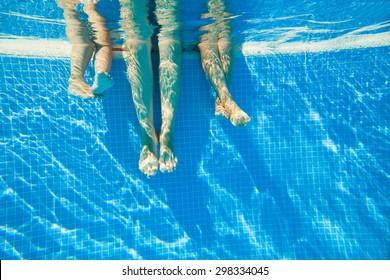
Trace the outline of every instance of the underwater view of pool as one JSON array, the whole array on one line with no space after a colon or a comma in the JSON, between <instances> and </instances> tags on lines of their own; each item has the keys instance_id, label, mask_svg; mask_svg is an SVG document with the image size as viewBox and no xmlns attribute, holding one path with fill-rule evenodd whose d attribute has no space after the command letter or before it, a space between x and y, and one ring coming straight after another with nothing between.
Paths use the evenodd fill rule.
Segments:
<instances>
[{"instance_id":1,"label":"underwater view of pool","mask_svg":"<svg viewBox=\"0 0 390 280\"><path fill-rule=\"evenodd\" d=\"M197 41L207 20L200 17L207 12L207 1L181 1L183 51L182 86L175 126L175 143L178 165L176 171L147 178L138 168L141 135L121 49L124 39L118 0L101 0L96 7L106 19L115 49L111 72L115 85L100 98L88 100L69 96L67 91L70 68L70 45L66 36L63 15L55 0L3 0L0 6L0 259L301 259L390 259L390 2L365 0L275 1L226 1L232 23L232 34L235 44L234 68L230 88L236 102L252 119L246 127L236 128L229 121L214 115L215 94L202 69ZM156 127L160 127L159 88L155 85ZM91 62L84 77L92 85L94 74ZM153 69L157 71L157 51L153 50Z\"/></svg>"}]
</instances>

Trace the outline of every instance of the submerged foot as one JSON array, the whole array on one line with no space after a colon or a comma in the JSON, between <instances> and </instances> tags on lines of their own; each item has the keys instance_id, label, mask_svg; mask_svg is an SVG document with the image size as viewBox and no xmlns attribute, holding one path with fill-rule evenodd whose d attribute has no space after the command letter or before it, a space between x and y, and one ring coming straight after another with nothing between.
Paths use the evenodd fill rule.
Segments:
<instances>
[{"instance_id":1,"label":"submerged foot","mask_svg":"<svg viewBox=\"0 0 390 280\"><path fill-rule=\"evenodd\" d=\"M102 95L104 91L113 86L113 80L108 73L102 72L100 72L95 74L94 82L91 89L92 89L92 92L96 95Z\"/></svg>"},{"instance_id":2,"label":"submerged foot","mask_svg":"<svg viewBox=\"0 0 390 280\"><path fill-rule=\"evenodd\" d=\"M90 86L87 85L83 79L75 77L70 77L69 82L68 93L71 95L80 97L84 99L88 99L93 98L95 97L90 87Z\"/></svg>"},{"instance_id":3,"label":"submerged foot","mask_svg":"<svg viewBox=\"0 0 390 280\"><path fill-rule=\"evenodd\" d=\"M216 106L215 113L218 116L222 116L230 120L230 121L234 126L239 127L245 126L251 120L249 116L232 100L231 99L227 100L223 103L219 97L218 96L215 106Z\"/></svg>"},{"instance_id":4,"label":"submerged foot","mask_svg":"<svg viewBox=\"0 0 390 280\"><path fill-rule=\"evenodd\" d=\"M171 172L175 170L178 163L178 160L174 153L173 153L171 149L164 145L163 144L160 148L160 156L159 160L160 170L162 172Z\"/></svg>"},{"instance_id":5,"label":"submerged foot","mask_svg":"<svg viewBox=\"0 0 390 280\"><path fill-rule=\"evenodd\" d=\"M139 162L139 168L148 178L155 175L157 171L158 167L158 160L156 157L149 149L146 145L144 145L141 152Z\"/></svg>"}]
</instances>

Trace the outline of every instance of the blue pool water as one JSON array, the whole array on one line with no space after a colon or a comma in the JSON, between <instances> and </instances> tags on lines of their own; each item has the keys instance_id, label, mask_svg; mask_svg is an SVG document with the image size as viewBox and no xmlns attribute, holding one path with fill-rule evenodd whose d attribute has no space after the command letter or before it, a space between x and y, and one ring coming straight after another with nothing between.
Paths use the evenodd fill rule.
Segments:
<instances>
[{"instance_id":1,"label":"blue pool water","mask_svg":"<svg viewBox=\"0 0 390 280\"><path fill-rule=\"evenodd\" d=\"M231 91L237 102L253 119L245 128L235 128L227 120L214 117L214 96L202 70L198 52L186 50L183 62L183 82L175 133L176 150L179 161L178 169L170 174L159 173L149 180L138 169L140 131L131 97L124 60L119 57L114 59L111 73L116 85L105 94L105 98L87 101L69 97L67 93L69 57L26 55L0 50L0 259L390 259L390 116L390 62L388 1L310 1L231 1L230 9L243 16L234 19L237 47ZM33 5L31 1L2 1L0 7L2 44L12 40L64 39L65 35L61 12L52 0ZM108 11L101 6L115 35L120 33L117 10ZM195 15L191 17L184 33L188 47L197 33L190 32L196 25ZM201 4L183 4L183 12L201 9ZM88 83L92 83L93 72L91 65L86 74ZM102 1L103 5L117 7L117 1Z\"/></svg>"}]
</instances>

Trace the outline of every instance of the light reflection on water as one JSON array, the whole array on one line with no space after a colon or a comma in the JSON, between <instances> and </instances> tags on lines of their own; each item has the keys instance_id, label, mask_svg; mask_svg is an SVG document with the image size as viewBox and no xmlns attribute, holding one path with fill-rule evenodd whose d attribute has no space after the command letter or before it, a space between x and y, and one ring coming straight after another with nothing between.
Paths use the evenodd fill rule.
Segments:
<instances>
[{"instance_id":1,"label":"light reflection on water","mask_svg":"<svg viewBox=\"0 0 390 280\"><path fill-rule=\"evenodd\" d=\"M384 32L388 31L388 15L386 11L390 10L390 1L343 1L339 0L314 2L310 1L260 1L250 0L248 1L226 1L226 11L231 13L232 37L236 45L240 45L245 42L260 41L316 41L334 38L359 29L381 23L381 27L366 32L373 33ZM0 33L3 38L20 37L34 37L44 39L66 39L65 28L62 12L57 6L55 0L47 1L17 1L5 0L0 2L1 26ZM182 35L184 48L190 50L195 48L200 36L210 23L210 18L207 18L208 6L206 0L200 1L181 1ZM119 0L103 1L98 2L98 10L105 19L114 45L123 45L124 33L120 25ZM83 11L80 4L79 10ZM154 5L150 5L152 10Z\"/></svg>"}]
</instances>

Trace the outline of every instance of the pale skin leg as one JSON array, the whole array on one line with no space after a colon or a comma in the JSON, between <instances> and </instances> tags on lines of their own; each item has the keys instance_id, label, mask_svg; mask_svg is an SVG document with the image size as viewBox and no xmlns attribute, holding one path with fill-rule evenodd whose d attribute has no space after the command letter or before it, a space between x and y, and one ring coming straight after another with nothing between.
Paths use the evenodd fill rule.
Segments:
<instances>
[{"instance_id":1,"label":"pale skin leg","mask_svg":"<svg viewBox=\"0 0 390 280\"><path fill-rule=\"evenodd\" d=\"M88 16L88 21L92 29L92 33L93 43L95 44L94 63L95 76L94 83L92 86L92 90L94 94L101 94L108 88L112 87L113 83L112 79L109 74L111 66L112 60L112 46L109 32L106 27L105 20L96 10L96 3L84 4L84 11Z\"/></svg>"},{"instance_id":2,"label":"pale skin leg","mask_svg":"<svg viewBox=\"0 0 390 280\"><path fill-rule=\"evenodd\" d=\"M233 49L233 45L230 39L231 38L221 37L223 38L219 38L217 43L218 51L223 71L224 71L226 80L229 84L231 77L233 57L234 56Z\"/></svg>"},{"instance_id":3,"label":"pale skin leg","mask_svg":"<svg viewBox=\"0 0 390 280\"><path fill-rule=\"evenodd\" d=\"M160 56L159 71L159 78L162 112L162 123L160 139L160 152L159 163L161 172L171 172L175 170L178 162L175 152L173 135L174 131L174 122L178 104L178 100L181 88L181 77L182 47L180 37L180 30L179 7L177 0L156 0L156 17L158 23L161 27L158 39L158 43Z\"/></svg>"},{"instance_id":4,"label":"pale skin leg","mask_svg":"<svg viewBox=\"0 0 390 280\"><path fill-rule=\"evenodd\" d=\"M150 38L152 33L147 18L147 0L121 0L121 10L122 24L128 38L125 44L125 52L124 54L128 69L128 75L130 80L132 91L132 95L136 111L137 117L141 126L142 136L142 145L139 163L139 168L143 173L149 177L155 175L158 169L157 148L157 138L153 122L153 78L151 58L151 47Z\"/></svg>"},{"instance_id":5,"label":"pale skin leg","mask_svg":"<svg viewBox=\"0 0 390 280\"><path fill-rule=\"evenodd\" d=\"M58 1L60 7L62 7L64 11L64 17L66 21L66 31L69 39L72 44L71 59L71 69L68 92L69 94L79 96L83 98L93 98L94 96L90 87L85 82L84 73L93 53L95 46L89 37L87 28L84 22L80 21L79 14L75 9L75 5L70 1L62 0L64 1Z\"/></svg>"},{"instance_id":6,"label":"pale skin leg","mask_svg":"<svg viewBox=\"0 0 390 280\"><path fill-rule=\"evenodd\" d=\"M238 127L246 125L250 120L249 116L235 103L228 88L228 80L231 74L231 64L233 52L228 23L224 10L225 5L223 0L209 0L209 13L207 16L212 18L216 22L209 25L207 33L201 36L201 42L199 43L199 47L201 56L202 66L208 79L217 93L216 107L215 114L227 117L233 125Z\"/></svg>"}]
</instances>

